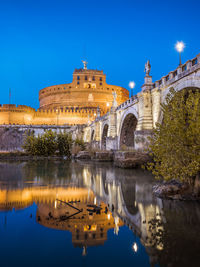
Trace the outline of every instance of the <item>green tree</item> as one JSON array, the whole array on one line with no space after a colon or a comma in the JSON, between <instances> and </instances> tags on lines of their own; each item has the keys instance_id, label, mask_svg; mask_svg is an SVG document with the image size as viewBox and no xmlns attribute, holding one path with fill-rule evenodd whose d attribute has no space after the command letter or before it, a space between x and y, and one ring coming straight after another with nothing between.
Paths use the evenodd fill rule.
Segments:
<instances>
[{"instance_id":1,"label":"green tree","mask_svg":"<svg viewBox=\"0 0 200 267\"><path fill-rule=\"evenodd\" d=\"M49 130L50 131L46 131L43 135L34 136L34 133L32 132L27 133L27 134L23 147L27 153L32 154L30 155L47 156L54 155L57 149L56 135L53 131Z\"/></svg>"},{"instance_id":2,"label":"green tree","mask_svg":"<svg viewBox=\"0 0 200 267\"><path fill-rule=\"evenodd\" d=\"M158 178L162 178L166 180L176 179L194 186L199 177L200 169L200 90L195 90L189 89L177 92L172 88L166 98L166 102L162 104L163 120L161 124L157 124L154 130L154 135L150 139L149 151L153 157L154 162L148 164L148 169Z\"/></svg>"},{"instance_id":3,"label":"green tree","mask_svg":"<svg viewBox=\"0 0 200 267\"><path fill-rule=\"evenodd\" d=\"M80 147L83 152L86 148L86 145L84 141L83 140L83 139L76 138L74 144Z\"/></svg>"},{"instance_id":4,"label":"green tree","mask_svg":"<svg viewBox=\"0 0 200 267\"><path fill-rule=\"evenodd\" d=\"M25 138L23 146L22 146L27 153L33 155L37 154L36 153L36 147L37 137L34 136L34 132L32 131L27 131L26 134L26 138Z\"/></svg>"},{"instance_id":5,"label":"green tree","mask_svg":"<svg viewBox=\"0 0 200 267\"><path fill-rule=\"evenodd\" d=\"M69 159L71 156L71 152L73 143L72 136L71 134L64 132L60 132L57 136L57 146L59 155L63 156L67 156Z\"/></svg>"}]
</instances>

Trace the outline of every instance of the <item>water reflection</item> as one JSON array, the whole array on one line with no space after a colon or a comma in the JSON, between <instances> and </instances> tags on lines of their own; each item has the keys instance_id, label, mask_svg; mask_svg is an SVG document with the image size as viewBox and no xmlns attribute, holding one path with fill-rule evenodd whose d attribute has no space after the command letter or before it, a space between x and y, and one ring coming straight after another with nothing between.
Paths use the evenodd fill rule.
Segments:
<instances>
[{"instance_id":1,"label":"water reflection","mask_svg":"<svg viewBox=\"0 0 200 267\"><path fill-rule=\"evenodd\" d=\"M138 253L138 244L135 237L139 237L141 243L145 248L149 258L149 266L184 266L197 266L199 255L200 236L199 232L200 212L199 203L189 203L174 201L163 201L152 196L152 186L154 181L150 174L141 170L134 171L115 168L110 164L74 163L70 163L43 161L43 162L0 163L0 211L8 211L14 209L19 210L30 206L34 203L37 203L36 219L37 223L47 228L70 231L72 235L72 242L74 246L82 248L82 255L86 255L88 247L103 245L107 239L107 234L110 229L117 235L123 225L128 226L135 239L131 246L133 253Z\"/></svg>"}]
</instances>

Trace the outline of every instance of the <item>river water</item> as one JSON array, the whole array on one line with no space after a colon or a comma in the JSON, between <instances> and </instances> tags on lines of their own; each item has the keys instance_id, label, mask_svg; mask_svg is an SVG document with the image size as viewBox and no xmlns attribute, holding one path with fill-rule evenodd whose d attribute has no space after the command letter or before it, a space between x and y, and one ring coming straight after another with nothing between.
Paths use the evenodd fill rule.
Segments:
<instances>
[{"instance_id":1,"label":"river water","mask_svg":"<svg viewBox=\"0 0 200 267\"><path fill-rule=\"evenodd\" d=\"M200 203L163 200L153 197L152 188L155 182L151 174L143 170L126 170L113 167L111 163L73 162L69 163L58 161L30 161L26 162L0 162L0 266L5 267L22 266L102 266L157 266L180 267L199 266L200 258Z\"/></svg>"}]
</instances>

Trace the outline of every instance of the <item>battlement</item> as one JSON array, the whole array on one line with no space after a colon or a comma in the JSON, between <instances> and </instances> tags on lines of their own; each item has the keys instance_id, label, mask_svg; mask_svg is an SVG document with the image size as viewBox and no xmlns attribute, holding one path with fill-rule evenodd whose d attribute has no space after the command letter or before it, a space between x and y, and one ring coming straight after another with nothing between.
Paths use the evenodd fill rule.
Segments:
<instances>
[{"instance_id":1,"label":"battlement","mask_svg":"<svg viewBox=\"0 0 200 267\"><path fill-rule=\"evenodd\" d=\"M81 74L79 73L88 74L94 74L101 75L105 75L102 70L96 70L98 69L94 70L96 69L87 69L79 68L81 69L76 69L74 70L74 74L78 74L76 73Z\"/></svg>"},{"instance_id":2,"label":"battlement","mask_svg":"<svg viewBox=\"0 0 200 267\"><path fill-rule=\"evenodd\" d=\"M167 86L170 84L171 84L181 78L188 75L192 72L197 71L195 70L200 69L200 54L197 55L197 56L192 59L187 61L183 64L179 66L173 71L169 72L168 74L164 76L159 80L155 81L152 85L152 89L162 87Z\"/></svg>"},{"instance_id":3,"label":"battlement","mask_svg":"<svg viewBox=\"0 0 200 267\"><path fill-rule=\"evenodd\" d=\"M29 106L23 105L18 105L18 106L15 104L0 104L0 111L11 111L9 112L14 111L21 111L19 112L24 111L35 112L35 109Z\"/></svg>"}]
</instances>

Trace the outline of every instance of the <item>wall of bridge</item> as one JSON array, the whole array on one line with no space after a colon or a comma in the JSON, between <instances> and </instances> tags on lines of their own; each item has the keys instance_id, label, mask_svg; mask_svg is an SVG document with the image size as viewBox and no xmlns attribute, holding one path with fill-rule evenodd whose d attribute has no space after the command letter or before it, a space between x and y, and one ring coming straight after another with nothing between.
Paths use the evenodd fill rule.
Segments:
<instances>
[{"instance_id":1,"label":"wall of bridge","mask_svg":"<svg viewBox=\"0 0 200 267\"><path fill-rule=\"evenodd\" d=\"M144 148L148 146L148 137L152 135L153 130L156 126L157 123L161 123L163 116L161 106L161 104L165 102L166 97L169 92L170 88L174 88L177 92L185 89L192 88L200 89L200 53L194 58L186 62L173 71L164 76L159 80L153 83L152 81L152 77L148 75L145 76L145 82L140 93L132 97L117 107L112 107L110 111L102 117L97 117L95 121L88 125L84 129L84 141L89 143L96 148L110 150L121 150L123 145L129 148L139 150L144 150ZM106 124L108 128L106 139L106 145L104 145L105 136L103 135ZM132 123L127 121L128 116L132 119ZM131 137L133 140L133 146L130 141ZM132 126L136 121L135 127ZM129 140L126 144L126 139ZM122 143L124 138L124 144Z\"/></svg>"}]
</instances>

